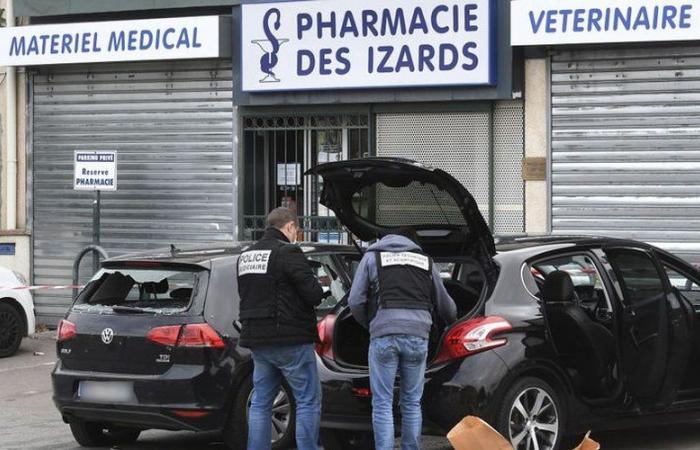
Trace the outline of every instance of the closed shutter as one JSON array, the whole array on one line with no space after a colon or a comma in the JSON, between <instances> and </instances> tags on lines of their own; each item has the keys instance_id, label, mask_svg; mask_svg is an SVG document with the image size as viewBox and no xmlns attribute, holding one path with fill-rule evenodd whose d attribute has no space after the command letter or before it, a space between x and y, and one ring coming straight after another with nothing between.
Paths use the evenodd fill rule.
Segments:
<instances>
[{"instance_id":1,"label":"closed shutter","mask_svg":"<svg viewBox=\"0 0 700 450\"><path fill-rule=\"evenodd\" d=\"M377 157L401 157L415 160L448 172L464 185L475 198L484 218L489 222L489 209L492 201L494 206L494 222L491 226L497 234L521 233L524 229L522 163L523 155L523 104L519 101L495 103L493 111L429 113L389 113L377 115Z\"/></svg>"},{"instance_id":2,"label":"closed shutter","mask_svg":"<svg viewBox=\"0 0 700 450\"><path fill-rule=\"evenodd\" d=\"M554 54L552 60L552 229L555 233L604 235L633 238L655 244L696 262L700 262L700 102L698 75L700 63L700 47L672 47L606 50L564 51Z\"/></svg>"},{"instance_id":3,"label":"closed shutter","mask_svg":"<svg viewBox=\"0 0 700 450\"><path fill-rule=\"evenodd\" d=\"M233 122L231 69L229 63L218 61L152 63L82 66L43 69L33 76L33 147L31 179L33 198L33 279L36 284L59 285L71 283L72 262L79 250L92 242L92 204L96 193L72 190L74 150L118 150L118 192L102 192L101 235L102 246L112 255L161 247L233 239ZM35 291L38 322L53 324L64 314L70 301L70 291ZM81 272L87 276L91 270L91 261L88 256Z\"/></svg>"}]
</instances>

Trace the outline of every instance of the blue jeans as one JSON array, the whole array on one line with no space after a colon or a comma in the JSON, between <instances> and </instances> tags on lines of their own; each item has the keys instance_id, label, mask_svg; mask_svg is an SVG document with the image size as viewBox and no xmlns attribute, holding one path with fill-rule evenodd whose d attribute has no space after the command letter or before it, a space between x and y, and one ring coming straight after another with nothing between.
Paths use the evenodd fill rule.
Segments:
<instances>
[{"instance_id":1,"label":"blue jeans","mask_svg":"<svg viewBox=\"0 0 700 450\"><path fill-rule=\"evenodd\" d=\"M376 450L393 450L395 433L393 414L393 399L395 378L398 370L400 377L400 407L402 420L401 433L401 450L419 450L422 431L422 419L421 400L423 392L428 346L428 339L407 335L390 335L371 339L369 350L370 383L372 395L372 417Z\"/></svg>"},{"instance_id":2,"label":"blue jeans","mask_svg":"<svg viewBox=\"0 0 700 450\"><path fill-rule=\"evenodd\" d=\"M319 433L321 410L321 387L316 364L315 352L313 344L266 347L253 349L254 370L253 375L254 390L248 418L249 422L248 433L248 450L263 450L271 448L272 409L274 400L279 391L283 376L292 391L296 405L296 442L298 450L318 450Z\"/></svg>"}]
</instances>

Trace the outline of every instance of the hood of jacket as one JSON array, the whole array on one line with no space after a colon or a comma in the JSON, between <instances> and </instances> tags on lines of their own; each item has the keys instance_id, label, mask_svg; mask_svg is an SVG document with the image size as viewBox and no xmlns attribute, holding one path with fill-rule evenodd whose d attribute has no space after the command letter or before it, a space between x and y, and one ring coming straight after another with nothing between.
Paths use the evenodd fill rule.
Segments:
<instances>
[{"instance_id":1,"label":"hood of jacket","mask_svg":"<svg viewBox=\"0 0 700 450\"><path fill-rule=\"evenodd\" d=\"M389 234L373 244L366 250L369 252L407 252L411 251L418 252L423 252L420 246L411 240L401 235Z\"/></svg>"}]
</instances>

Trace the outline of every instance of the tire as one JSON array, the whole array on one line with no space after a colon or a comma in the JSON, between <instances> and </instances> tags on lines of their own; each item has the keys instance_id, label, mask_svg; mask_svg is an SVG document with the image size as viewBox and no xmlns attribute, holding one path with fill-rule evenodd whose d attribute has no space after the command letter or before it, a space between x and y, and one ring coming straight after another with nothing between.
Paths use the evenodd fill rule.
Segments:
<instances>
[{"instance_id":1,"label":"tire","mask_svg":"<svg viewBox=\"0 0 700 450\"><path fill-rule=\"evenodd\" d=\"M224 433L224 441L227 447L233 450L243 450L247 449L248 425L248 411L253 390L252 376L248 376L241 384L236 394ZM288 387L283 383L278 396L273 407L273 417L277 419L273 424L274 429L280 432L279 436L272 435L272 450L282 450L292 448L295 444L295 407L293 398Z\"/></svg>"},{"instance_id":2,"label":"tire","mask_svg":"<svg viewBox=\"0 0 700 450\"><path fill-rule=\"evenodd\" d=\"M375 450L374 441L373 436L371 432L355 432L346 430L330 429L321 429L321 442L324 449L331 450Z\"/></svg>"},{"instance_id":3,"label":"tire","mask_svg":"<svg viewBox=\"0 0 700 450\"><path fill-rule=\"evenodd\" d=\"M538 442L540 450L560 450L565 439L566 429L566 408L559 393L548 383L538 378L526 377L516 381L503 395L496 417L496 428L513 446L514 450L523 450L534 446L527 447L534 437Z\"/></svg>"},{"instance_id":4,"label":"tire","mask_svg":"<svg viewBox=\"0 0 700 450\"><path fill-rule=\"evenodd\" d=\"M129 444L135 442L139 436L142 430L137 429L107 425L101 423L89 422L79 419L72 419L69 423L70 428L74 438L82 447L98 447L111 446L117 444Z\"/></svg>"},{"instance_id":5,"label":"tire","mask_svg":"<svg viewBox=\"0 0 700 450\"><path fill-rule=\"evenodd\" d=\"M24 335L24 322L20 313L12 306L6 303L0 303L0 359L14 355L18 350Z\"/></svg>"}]
</instances>

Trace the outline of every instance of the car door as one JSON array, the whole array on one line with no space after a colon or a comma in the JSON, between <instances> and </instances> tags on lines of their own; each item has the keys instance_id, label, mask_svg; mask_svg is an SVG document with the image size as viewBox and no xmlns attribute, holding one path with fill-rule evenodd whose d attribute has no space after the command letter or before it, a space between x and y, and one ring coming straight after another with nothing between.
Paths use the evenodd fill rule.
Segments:
<instances>
[{"instance_id":1,"label":"car door","mask_svg":"<svg viewBox=\"0 0 700 450\"><path fill-rule=\"evenodd\" d=\"M638 404L645 408L657 408L667 406L675 399L684 370L679 370L679 366L685 364L689 355L688 334L692 324L687 320L686 313L654 254L644 249L627 247L604 248L615 292L621 304L621 313L619 317L619 336L622 360L622 372L627 390Z\"/></svg>"}]
</instances>

